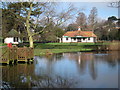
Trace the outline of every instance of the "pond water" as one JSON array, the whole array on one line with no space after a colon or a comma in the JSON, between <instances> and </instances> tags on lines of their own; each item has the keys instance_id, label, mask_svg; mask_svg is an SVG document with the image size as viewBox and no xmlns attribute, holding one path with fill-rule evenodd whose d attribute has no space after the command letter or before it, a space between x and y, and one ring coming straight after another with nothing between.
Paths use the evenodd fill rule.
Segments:
<instances>
[{"instance_id":1,"label":"pond water","mask_svg":"<svg viewBox=\"0 0 120 90\"><path fill-rule=\"evenodd\" d=\"M51 55L42 57L36 56L34 58L34 63L30 64L20 63L19 64L10 66L11 65L4 66L0 66L1 69L2 67L2 73L3 87L7 88L11 87L18 88L118 88L118 68L120 64L120 56L118 51L113 51L109 52L84 52L68 53L64 53Z\"/></svg>"}]
</instances>

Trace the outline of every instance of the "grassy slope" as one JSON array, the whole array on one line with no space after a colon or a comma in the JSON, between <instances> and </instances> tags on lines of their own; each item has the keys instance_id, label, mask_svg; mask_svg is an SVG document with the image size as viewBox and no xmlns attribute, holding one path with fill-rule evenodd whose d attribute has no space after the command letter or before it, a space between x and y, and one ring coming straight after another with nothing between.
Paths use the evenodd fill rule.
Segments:
<instances>
[{"instance_id":1,"label":"grassy slope","mask_svg":"<svg viewBox=\"0 0 120 90\"><path fill-rule=\"evenodd\" d=\"M48 43L42 44L44 43L40 44L42 43L38 44L33 44L35 45L34 54L37 55L42 55L56 53L70 52L85 51L91 51L92 49L90 48L96 45L100 45L99 44L91 43Z\"/></svg>"},{"instance_id":2,"label":"grassy slope","mask_svg":"<svg viewBox=\"0 0 120 90\"><path fill-rule=\"evenodd\" d=\"M2 43L0 43L0 46L6 46L8 44Z\"/></svg>"},{"instance_id":3,"label":"grassy slope","mask_svg":"<svg viewBox=\"0 0 120 90\"><path fill-rule=\"evenodd\" d=\"M34 55L36 56L48 54L48 55L54 53L59 53L68 52L72 52L85 51L91 51L93 49L34 49Z\"/></svg>"}]
</instances>

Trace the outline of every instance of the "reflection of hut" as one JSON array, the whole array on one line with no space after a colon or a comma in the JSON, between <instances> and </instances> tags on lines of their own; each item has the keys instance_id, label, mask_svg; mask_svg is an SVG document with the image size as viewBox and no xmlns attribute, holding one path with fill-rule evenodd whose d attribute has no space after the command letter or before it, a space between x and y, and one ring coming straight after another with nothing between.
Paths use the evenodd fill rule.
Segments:
<instances>
[{"instance_id":1,"label":"reflection of hut","mask_svg":"<svg viewBox=\"0 0 120 90\"><path fill-rule=\"evenodd\" d=\"M10 43L17 44L21 42L22 42L21 37L23 36L21 35L14 29L13 29L9 32L8 33L5 39L4 38L4 43Z\"/></svg>"}]
</instances>

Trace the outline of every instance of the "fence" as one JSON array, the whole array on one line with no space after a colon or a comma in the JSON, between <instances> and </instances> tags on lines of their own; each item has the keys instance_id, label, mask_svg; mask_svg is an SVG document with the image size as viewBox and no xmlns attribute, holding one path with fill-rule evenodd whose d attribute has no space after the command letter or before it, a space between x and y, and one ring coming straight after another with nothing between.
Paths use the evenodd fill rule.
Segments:
<instances>
[{"instance_id":1,"label":"fence","mask_svg":"<svg viewBox=\"0 0 120 90\"><path fill-rule=\"evenodd\" d=\"M34 49L33 48L25 47L21 47L19 48L15 46L14 46L11 48L5 47L1 48L2 52L0 54L0 63L4 63L8 64L17 62L22 61L26 62L33 61L34 53Z\"/></svg>"}]
</instances>

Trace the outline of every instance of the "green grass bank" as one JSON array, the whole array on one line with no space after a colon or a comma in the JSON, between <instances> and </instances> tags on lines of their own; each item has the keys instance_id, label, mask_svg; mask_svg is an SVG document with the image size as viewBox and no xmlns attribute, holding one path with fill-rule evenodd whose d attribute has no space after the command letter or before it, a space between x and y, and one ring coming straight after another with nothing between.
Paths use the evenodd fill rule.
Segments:
<instances>
[{"instance_id":1,"label":"green grass bank","mask_svg":"<svg viewBox=\"0 0 120 90\"><path fill-rule=\"evenodd\" d=\"M35 42L34 47L35 47L34 51L34 55L37 56L46 55L50 55L56 53L72 52L85 51L91 51L95 49L97 47L95 46L102 45L102 43L38 43L36 44Z\"/></svg>"},{"instance_id":2,"label":"green grass bank","mask_svg":"<svg viewBox=\"0 0 120 90\"><path fill-rule=\"evenodd\" d=\"M104 50L104 47L109 46L109 50L120 50L120 42L103 42L105 43L101 42L97 42L99 43L34 43L34 54L35 56L50 55L56 53L72 52L87 51L93 51L98 50L98 47L103 47L99 50ZM24 44L20 47L27 46L28 48L29 44L29 43L22 43ZM0 46L6 46L6 44L1 43Z\"/></svg>"}]
</instances>

